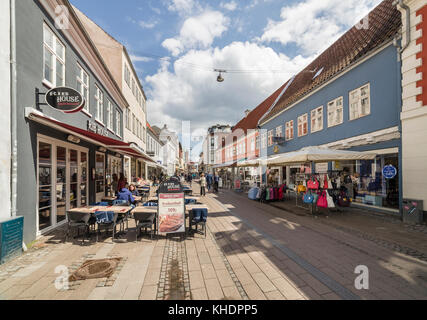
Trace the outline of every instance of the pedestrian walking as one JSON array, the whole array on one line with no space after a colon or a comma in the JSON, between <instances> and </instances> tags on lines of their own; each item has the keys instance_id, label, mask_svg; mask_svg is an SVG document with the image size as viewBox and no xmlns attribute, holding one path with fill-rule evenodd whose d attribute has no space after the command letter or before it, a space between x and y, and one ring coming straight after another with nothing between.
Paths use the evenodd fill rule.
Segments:
<instances>
[{"instance_id":1,"label":"pedestrian walking","mask_svg":"<svg viewBox=\"0 0 427 320\"><path fill-rule=\"evenodd\" d=\"M205 174L202 174L200 179L200 183L201 189L200 194L201 196L205 196L206 195L206 191L205 189L207 184L207 180L205 176L203 175Z\"/></svg>"},{"instance_id":2,"label":"pedestrian walking","mask_svg":"<svg viewBox=\"0 0 427 320\"><path fill-rule=\"evenodd\" d=\"M219 176L214 173L213 181L214 187L214 193L218 193L219 181Z\"/></svg>"}]
</instances>

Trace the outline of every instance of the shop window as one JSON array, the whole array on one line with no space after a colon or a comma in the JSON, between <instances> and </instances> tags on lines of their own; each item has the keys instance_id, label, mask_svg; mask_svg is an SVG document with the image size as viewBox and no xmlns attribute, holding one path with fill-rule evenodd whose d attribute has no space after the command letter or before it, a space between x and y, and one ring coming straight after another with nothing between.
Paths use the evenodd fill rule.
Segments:
<instances>
[{"instance_id":1,"label":"shop window","mask_svg":"<svg viewBox=\"0 0 427 320\"><path fill-rule=\"evenodd\" d=\"M354 120L368 115L370 114L370 83L350 92L349 101L349 114L350 120Z\"/></svg>"},{"instance_id":2,"label":"shop window","mask_svg":"<svg viewBox=\"0 0 427 320\"><path fill-rule=\"evenodd\" d=\"M101 196L105 195L105 156L104 154L96 153L96 167L95 174L96 172L95 179L95 186L97 195Z\"/></svg>"},{"instance_id":3,"label":"shop window","mask_svg":"<svg viewBox=\"0 0 427 320\"><path fill-rule=\"evenodd\" d=\"M103 123L103 110L104 102L103 104L104 97L103 93L99 87L95 85L96 89L95 97L96 105L96 120L97 120L102 123Z\"/></svg>"},{"instance_id":4,"label":"shop window","mask_svg":"<svg viewBox=\"0 0 427 320\"><path fill-rule=\"evenodd\" d=\"M323 130L323 106L321 106L311 111L311 133L317 132Z\"/></svg>"},{"instance_id":5,"label":"shop window","mask_svg":"<svg viewBox=\"0 0 427 320\"><path fill-rule=\"evenodd\" d=\"M112 103L108 100L107 101L107 125L108 129L113 130L113 125L114 121L113 114L113 107Z\"/></svg>"},{"instance_id":6,"label":"shop window","mask_svg":"<svg viewBox=\"0 0 427 320\"><path fill-rule=\"evenodd\" d=\"M39 220L38 222L39 226L39 230L43 230L52 225L51 217L52 215L52 150L52 146L46 143L40 142L39 145L39 152L38 171L39 179L38 183L39 187L39 197L38 199L39 203L38 210Z\"/></svg>"},{"instance_id":7,"label":"shop window","mask_svg":"<svg viewBox=\"0 0 427 320\"><path fill-rule=\"evenodd\" d=\"M343 97L340 97L328 103L328 127L331 127L339 125L343 123Z\"/></svg>"},{"instance_id":8,"label":"shop window","mask_svg":"<svg viewBox=\"0 0 427 320\"><path fill-rule=\"evenodd\" d=\"M304 136L308 134L308 114L301 115L303 116L298 117L298 137L300 137Z\"/></svg>"},{"instance_id":9,"label":"shop window","mask_svg":"<svg viewBox=\"0 0 427 320\"><path fill-rule=\"evenodd\" d=\"M286 123L286 140L288 141L293 139L294 137L294 121L292 120L287 122Z\"/></svg>"},{"instance_id":10,"label":"shop window","mask_svg":"<svg viewBox=\"0 0 427 320\"><path fill-rule=\"evenodd\" d=\"M65 48L63 44L48 26L44 23L43 30L43 43L44 67L43 69L44 81L48 85L52 87L65 86Z\"/></svg>"},{"instance_id":11,"label":"shop window","mask_svg":"<svg viewBox=\"0 0 427 320\"><path fill-rule=\"evenodd\" d=\"M282 137L283 135L283 126L280 126L276 128L276 137Z\"/></svg>"},{"instance_id":12,"label":"shop window","mask_svg":"<svg viewBox=\"0 0 427 320\"><path fill-rule=\"evenodd\" d=\"M89 112L89 77L88 75L82 67L78 64L77 63L78 68L77 83L77 91L79 91L84 98L85 100L84 110L88 112Z\"/></svg>"},{"instance_id":13,"label":"shop window","mask_svg":"<svg viewBox=\"0 0 427 320\"><path fill-rule=\"evenodd\" d=\"M87 193L88 195L88 186L87 188L88 180L88 162L87 153L85 152L81 152L80 157L80 176L81 174L80 183L80 202L82 206L84 206L88 204Z\"/></svg>"},{"instance_id":14,"label":"shop window","mask_svg":"<svg viewBox=\"0 0 427 320\"><path fill-rule=\"evenodd\" d=\"M75 150L69 150L69 156L70 184L70 208L76 208L78 205L78 152ZM61 218L61 219L65 219L65 212L64 214Z\"/></svg>"}]
</instances>

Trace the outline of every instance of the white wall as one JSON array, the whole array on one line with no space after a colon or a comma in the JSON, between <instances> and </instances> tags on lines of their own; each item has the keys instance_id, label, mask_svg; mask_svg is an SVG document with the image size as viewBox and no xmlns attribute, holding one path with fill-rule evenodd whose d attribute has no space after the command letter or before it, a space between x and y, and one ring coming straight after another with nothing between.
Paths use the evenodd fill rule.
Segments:
<instances>
[{"instance_id":1,"label":"white wall","mask_svg":"<svg viewBox=\"0 0 427 320\"><path fill-rule=\"evenodd\" d=\"M1 108L0 121L0 191L0 220L10 218L11 213L10 196L10 187L11 141L10 116L11 105L10 96L10 1L0 1L0 85Z\"/></svg>"},{"instance_id":2,"label":"white wall","mask_svg":"<svg viewBox=\"0 0 427 320\"><path fill-rule=\"evenodd\" d=\"M416 40L423 36L421 30L416 30L416 26L421 22L421 16L416 16L416 11L426 4L425 0L404 1L411 8L411 41L410 46L402 53L402 91L403 101L401 118L402 120L402 155L403 177L403 197L411 199L424 200L424 211L427 211L427 188L426 184L427 178L427 106L423 106L421 102L416 102L416 96L422 93L422 88L416 88L417 81L421 80L422 74L415 71L422 63L422 59L417 59L416 55L423 49L421 44L416 45ZM404 10L401 10L403 27L402 26L403 36L402 44L406 42L406 14Z\"/></svg>"}]
</instances>

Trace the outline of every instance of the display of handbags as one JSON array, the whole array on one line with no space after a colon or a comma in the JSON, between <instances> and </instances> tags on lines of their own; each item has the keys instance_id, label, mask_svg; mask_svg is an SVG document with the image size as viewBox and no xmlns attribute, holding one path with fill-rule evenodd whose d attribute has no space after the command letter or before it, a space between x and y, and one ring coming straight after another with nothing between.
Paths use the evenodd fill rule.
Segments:
<instances>
[{"instance_id":1,"label":"display of handbags","mask_svg":"<svg viewBox=\"0 0 427 320\"><path fill-rule=\"evenodd\" d=\"M312 204L314 201L314 195L310 192L309 192L305 194L303 198L303 202L307 204Z\"/></svg>"},{"instance_id":2,"label":"display of handbags","mask_svg":"<svg viewBox=\"0 0 427 320\"><path fill-rule=\"evenodd\" d=\"M325 191L323 191L317 202L317 206L321 208L328 208L327 196L326 195L327 192Z\"/></svg>"},{"instance_id":3,"label":"display of handbags","mask_svg":"<svg viewBox=\"0 0 427 320\"><path fill-rule=\"evenodd\" d=\"M320 185L319 186L319 181L315 178L310 179L307 183L307 185L308 189L315 190L319 189Z\"/></svg>"},{"instance_id":4,"label":"display of handbags","mask_svg":"<svg viewBox=\"0 0 427 320\"><path fill-rule=\"evenodd\" d=\"M343 192L342 191L338 197L338 205L341 207L350 207L351 203L350 199L347 195L347 194Z\"/></svg>"}]
</instances>

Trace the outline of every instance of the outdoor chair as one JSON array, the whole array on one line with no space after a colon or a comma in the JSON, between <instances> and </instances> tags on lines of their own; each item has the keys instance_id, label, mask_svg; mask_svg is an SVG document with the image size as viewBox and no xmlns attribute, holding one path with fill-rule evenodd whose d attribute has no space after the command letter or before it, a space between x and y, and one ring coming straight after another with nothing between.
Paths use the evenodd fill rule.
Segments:
<instances>
[{"instance_id":1,"label":"outdoor chair","mask_svg":"<svg viewBox=\"0 0 427 320\"><path fill-rule=\"evenodd\" d=\"M124 230L124 222L126 222L127 229L128 227L128 213L124 216L119 216L117 223L120 223L120 231L122 231L122 225ZM129 201L123 200L114 200L112 205L115 206L130 206Z\"/></svg>"},{"instance_id":2,"label":"outdoor chair","mask_svg":"<svg viewBox=\"0 0 427 320\"><path fill-rule=\"evenodd\" d=\"M125 200L114 200L113 202L113 206L129 206L129 202Z\"/></svg>"},{"instance_id":3,"label":"outdoor chair","mask_svg":"<svg viewBox=\"0 0 427 320\"><path fill-rule=\"evenodd\" d=\"M111 211L100 211L95 213L96 221L98 227L96 240L98 243L98 237L101 231L101 229L106 229L106 233L110 227L111 229L112 227L112 241L114 241L114 236L115 238L117 219L119 214Z\"/></svg>"},{"instance_id":4,"label":"outdoor chair","mask_svg":"<svg viewBox=\"0 0 427 320\"><path fill-rule=\"evenodd\" d=\"M67 220L68 220L66 233L65 236L65 241L63 242L67 242L70 233L70 229L77 228L77 236L76 236L78 239L80 229L83 228L85 229L85 233L84 235L82 244L84 244L85 240L85 235L89 235L90 225L90 221L91 215L90 213L72 212L67 212Z\"/></svg>"},{"instance_id":5,"label":"outdoor chair","mask_svg":"<svg viewBox=\"0 0 427 320\"><path fill-rule=\"evenodd\" d=\"M109 206L109 203L107 202L98 202L96 203L90 205L92 206Z\"/></svg>"},{"instance_id":6,"label":"outdoor chair","mask_svg":"<svg viewBox=\"0 0 427 320\"><path fill-rule=\"evenodd\" d=\"M151 238L152 241L153 237L153 226L155 222L156 214L156 213L136 212L135 211L134 216L136 228L136 243L138 239L138 233L143 227L145 230L146 233L148 228L149 230L150 228Z\"/></svg>"},{"instance_id":7,"label":"outdoor chair","mask_svg":"<svg viewBox=\"0 0 427 320\"><path fill-rule=\"evenodd\" d=\"M190 222L190 229L194 224L196 227L196 232L198 232L198 228L197 230L198 225L202 225L203 229L203 233L206 239L206 227L208 211L208 210L204 208L202 209L192 209L192 214Z\"/></svg>"},{"instance_id":8,"label":"outdoor chair","mask_svg":"<svg viewBox=\"0 0 427 320\"><path fill-rule=\"evenodd\" d=\"M198 203L197 202L196 199L185 199L185 205L194 204Z\"/></svg>"},{"instance_id":9,"label":"outdoor chair","mask_svg":"<svg viewBox=\"0 0 427 320\"><path fill-rule=\"evenodd\" d=\"M157 207L158 205L158 203L156 202L146 202L142 205L145 207Z\"/></svg>"}]
</instances>

